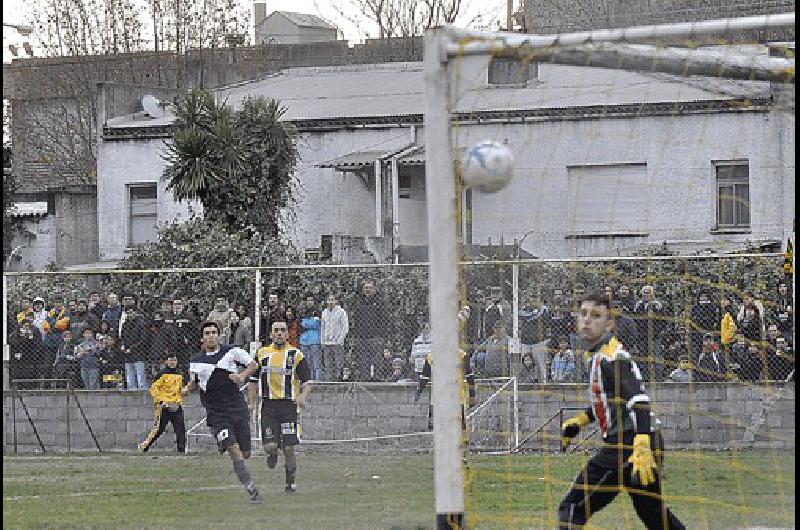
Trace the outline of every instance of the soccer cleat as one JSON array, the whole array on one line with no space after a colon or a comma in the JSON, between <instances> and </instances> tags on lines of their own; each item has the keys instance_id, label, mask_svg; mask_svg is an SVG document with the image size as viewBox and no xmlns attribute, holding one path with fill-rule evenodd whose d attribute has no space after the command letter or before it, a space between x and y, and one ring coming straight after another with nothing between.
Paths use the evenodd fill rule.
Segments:
<instances>
[{"instance_id":1,"label":"soccer cleat","mask_svg":"<svg viewBox=\"0 0 800 530\"><path fill-rule=\"evenodd\" d=\"M296 493L297 489L297 488L296 484L292 483L293 484L287 484L285 488L285 492L288 494L292 494Z\"/></svg>"},{"instance_id":2,"label":"soccer cleat","mask_svg":"<svg viewBox=\"0 0 800 530\"><path fill-rule=\"evenodd\" d=\"M267 464L268 468L272 469L275 468L277 463L278 457L277 453L269 453L267 457Z\"/></svg>"},{"instance_id":3,"label":"soccer cleat","mask_svg":"<svg viewBox=\"0 0 800 530\"><path fill-rule=\"evenodd\" d=\"M139 443L137 447L138 447L138 451L141 453L146 453L148 449L148 446L143 443Z\"/></svg>"},{"instance_id":4,"label":"soccer cleat","mask_svg":"<svg viewBox=\"0 0 800 530\"><path fill-rule=\"evenodd\" d=\"M252 485L252 487L247 489L249 496L251 505L252 504L261 504L262 500L258 491L256 487Z\"/></svg>"}]
</instances>

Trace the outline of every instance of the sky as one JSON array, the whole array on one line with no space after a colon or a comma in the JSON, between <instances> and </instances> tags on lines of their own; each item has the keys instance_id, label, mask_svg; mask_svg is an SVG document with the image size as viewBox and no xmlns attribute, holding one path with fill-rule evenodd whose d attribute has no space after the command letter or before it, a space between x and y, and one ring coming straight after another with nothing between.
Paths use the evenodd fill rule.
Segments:
<instances>
[{"instance_id":1,"label":"sky","mask_svg":"<svg viewBox=\"0 0 800 530\"><path fill-rule=\"evenodd\" d=\"M359 15L359 13L350 0L293 0L266 0L268 14L276 10L297 12L318 15L339 27L342 31L346 40L353 44L370 37L377 37L377 31L375 26ZM465 26L479 14L488 14L492 18L505 19L506 0L463 0L462 15L455 24ZM3 0L3 24L25 24L29 22L30 12L30 0ZM8 54L8 44L19 44L19 38L14 31L4 26L4 63ZM338 14L334 4L351 18L361 18L360 22L355 24L344 19ZM242 6L252 6L252 0L239 0ZM520 0L515 0L514 5L520 5Z\"/></svg>"}]
</instances>

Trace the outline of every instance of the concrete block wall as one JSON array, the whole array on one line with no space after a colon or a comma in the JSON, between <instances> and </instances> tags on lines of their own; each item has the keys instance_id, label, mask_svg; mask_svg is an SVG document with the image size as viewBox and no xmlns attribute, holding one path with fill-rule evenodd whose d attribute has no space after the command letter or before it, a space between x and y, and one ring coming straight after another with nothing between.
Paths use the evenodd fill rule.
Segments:
<instances>
[{"instance_id":1,"label":"concrete block wall","mask_svg":"<svg viewBox=\"0 0 800 530\"><path fill-rule=\"evenodd\" d=\"M749 385L743 384L692 384L666 383L650 388L666 443L670 449L772 448L792 451L795 446L794 384ZM351 383L315 385L307 410L301 414L305 450L344 452L426 452L432 449L432 437L426 432L428 396L424 395L419 402L414 402L414 384ZM77 391L77 397L103 450L133 451L153 424L152 400L145 391ZM584 385L520 385L518 396L519 434L521 439L547 423L524 447L528 450L557 450L561 408L565 417L586 406ZM48 452L67 451L67 397L63 391L25 391L20 394ZM503 395L475 414L470 440L471 446L486 449L500 449L514 433L509 430L509 417L512 413L510 397ZM70 449L74 451L95 451L94 444L74 398L70 397L69 417ZM34 452L40 448L18 398L16 404L17 451ZM12 395L7 390L4 394L4 452L13 452ZM189 428L203 420L205 414L195 394L185 404L186 423ZM174 435L170 427L152 450L156 452L174 451ZM212 438L191 436L190 450L214 451ZM325 444L329 440L357 439L388 435L393 437L377 440ZM479 387L479 402L484 402L497 388ZM194 432L207 434L209 430L203 422Z\"/></svg>"}]
</instances>

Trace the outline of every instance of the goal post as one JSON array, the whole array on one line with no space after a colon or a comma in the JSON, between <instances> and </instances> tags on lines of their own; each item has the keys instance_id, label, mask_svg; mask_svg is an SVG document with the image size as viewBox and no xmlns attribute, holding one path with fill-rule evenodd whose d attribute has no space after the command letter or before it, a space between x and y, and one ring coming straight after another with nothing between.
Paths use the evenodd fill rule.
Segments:
<instances>
[{"instance_id":1,"label":"goal post","mask_svg":"<svg viewBox=\"0 0 800 530\"><path fill-rule=\"evenodd\" d=\"M680 38L686 40L745 31L795 26L795 13L779 14L551 35L532 35L513 33L475 31L450 27L433 28L426 33L424 51L425 113L424 117L426 193L428 232L431 332L436 369L432 384L434 411L434 479L437 528L465 528L465 480L462 463L464 448L458 388L460 375L458 358L459 332L456 316L459 308L460 254L459 220L461 186L456 177L455 155L462 145L457 145L452 122L457 114L455 100L458 88L457 61L469 56L518 58L524 62L543 61L558 64L612 68L683 75L694 75L786 83L794 83L795 59L754 55L735 50L722 51L684 46L675 48L654 45Z\"/></svg>"},{"instance_id":2,"label":"goal post","mask_svg":"<svg viewBox=\"0 0 800 530\"><path fill-rule=\"evenodd\" d=\"M426 156L428 235L430 241L437 241L437 245L429 245L429 266L431 335L437 375L432 378L432 395L434 426L434 484L437 527L443 529L465 527L464 473L462 467L463 442L458 388L460 376L459 340L456 316L458 311L458 266L459 244L456 210L456 187L450 131L450 88L447 49L448 29L438 28L426 34L424 52L425 86L425 131L426 151L436 156Z\"/></svg>"}]
</instances>

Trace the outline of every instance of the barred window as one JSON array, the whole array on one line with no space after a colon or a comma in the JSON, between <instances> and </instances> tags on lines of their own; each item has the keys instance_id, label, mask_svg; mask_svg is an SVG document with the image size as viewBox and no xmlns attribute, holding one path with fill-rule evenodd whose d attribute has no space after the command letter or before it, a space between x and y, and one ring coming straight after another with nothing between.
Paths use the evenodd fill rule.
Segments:
<instances>
[{"instance_id":1,"label":"barred window","mask_svg":"<svg viewBox=\"0 0 800 530\"><path fill-rule=\"evenodd\" d=\"M736 161L734 162L715 162L715 168L717 192L717 228L750 228L749 173L749 165L747 161Z\"/></svg>"},{"instance_id":2,"label":"barred window","mask_svg":"<svg viewBox=\"0 0 800 530\"><path fill-rule=\"evenodd\" d=\"M144 184L142 185L132 185L128 187L129 205L129 246L133 246L145 243L154 240L156 236L157 210L157 184Z\"/></svg>"}]
</instances>

